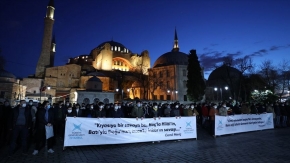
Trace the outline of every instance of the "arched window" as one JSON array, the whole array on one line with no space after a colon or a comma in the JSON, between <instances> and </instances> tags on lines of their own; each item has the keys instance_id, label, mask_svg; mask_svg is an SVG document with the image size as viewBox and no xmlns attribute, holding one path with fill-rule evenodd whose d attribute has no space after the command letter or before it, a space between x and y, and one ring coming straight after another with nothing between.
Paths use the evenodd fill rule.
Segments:
<instances>
[{"instance_id":1,"label":"arched window","mask_svg":"<svg viewBox=\"0 0 290 163\"><path fill-rule=\"evenodd\" d=\"M120 47L118 47L118 51L120 51Z\"/></svg>"},{"instance_id":2,"label":"arched window","mask_svg":"<svg viewBox=\"0 0 290 163\"><path fill-rule=\"evenodd\" d=\"M85 105L90 104L90 100L87 98L86 97L83 101L84 104L85 102Z\"/></svg>"},{"instance_id":3,"label":"arched window","mask_svg":"<svg viewBox=\"0 0 290 163\"><path fill-rule=\"evenodd\" d=\"M115 51L117 51L117 46L115 46Z\"/></svg>"},{"instance_id":4,"label":"arched window","mask_svg":"<svg viewBox=\"0 0 290 163\"><path fill-rule=\"evenodd\" d=\"M109 99L105 98L103 101L104 104L109 104Z\"/></svg>"},{"instance_id":5,"label":"arched window","mask_svg":"<svg viewBox=\"0 0 290 163\"><path fill-rule=\"evenodd\" d=\"M95 98L94 101L95 104L97 104L101 101L97 98Z\"/></svg>"},{"instance_id":6,"label":"arched window","mask_svg":"<svg viewBox=\"0 0 290 163\"><path fill-rule=\"evenodd\" d=\"M183 71L183 76L187 76L186 70L184 68Z\"/></svg>"}]
</instances>

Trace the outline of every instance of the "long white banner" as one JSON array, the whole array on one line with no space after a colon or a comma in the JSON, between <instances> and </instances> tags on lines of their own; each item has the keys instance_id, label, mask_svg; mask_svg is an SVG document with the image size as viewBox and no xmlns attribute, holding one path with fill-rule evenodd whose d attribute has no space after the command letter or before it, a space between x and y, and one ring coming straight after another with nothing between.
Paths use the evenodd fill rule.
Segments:
<instances>
[{"instance_id":1,"label":"long white banner","mask_svg":"<svg viewBox=\"0 0 290 163\"><path fill-rule=\"evenodd\" d=\"M245 114L229 116L220 116L216 115L215 118L215 135L222 135L236 133L252 131L268 129L273 129L274 127L273 118L273 114L271 113L267 113L265 114L258 114L260 115L254 114L248 114L250 115Z\"/></svg>"},{"instance_id":2,"label":"long white banner","mask_svg":"<svg viewBox=\"0 0 290 163\"><path fill-rule=\"evenodd\" d=\"M190 117L183 117L179 118L171 117L163 117L160 119L156 118L156 121L152 118L145 119L141 120L141 119L136 120L135 118L76 118L68 117L66 122L64 146L71 146L92 145L113 144L132 143L137 142L158 141L165 140L184 139L197 138L196 127L196 116Z\"/></svg>"}]
</instances>

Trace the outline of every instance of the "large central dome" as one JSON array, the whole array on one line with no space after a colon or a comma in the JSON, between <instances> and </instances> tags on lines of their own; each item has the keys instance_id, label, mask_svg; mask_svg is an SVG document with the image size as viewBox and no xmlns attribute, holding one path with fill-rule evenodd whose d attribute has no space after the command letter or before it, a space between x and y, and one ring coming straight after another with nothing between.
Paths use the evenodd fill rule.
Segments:
<instances>
[{"instance_id":1,"label":"large central dome","mask_svg":"<svg viewBox=\"0 0 290 163\"><path fill-rule=\"evenodd\" d=\"M108 41L104 42L97 46L97 49L101 48L107 43L111 45L111 50L114 51L118 51L126 53L129 53L130 51L129 49L124 46L124 45L118 42L112 41Z\"/></svg>"},{"instance_id":2,"label":"large central dome","mask_svg":"<svg viewBox=\"0 0 290 163\"><path fill-rule=\"evenodd\" d=\"M172 65L188 65L188 55L182 52L176 51L170 51L172 52L168 52L160 56L155 62L153 66L154 67L158 67Z\"/></svg>"}]
</instances>

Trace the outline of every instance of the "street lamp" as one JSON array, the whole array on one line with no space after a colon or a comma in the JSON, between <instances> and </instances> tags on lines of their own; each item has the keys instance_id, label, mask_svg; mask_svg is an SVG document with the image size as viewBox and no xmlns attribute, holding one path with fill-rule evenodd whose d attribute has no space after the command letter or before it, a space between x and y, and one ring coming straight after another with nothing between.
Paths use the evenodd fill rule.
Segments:
<instances>
[{"instance_id":1,"label":"street lamp","mask_svg":"<svg viewBox=\"0 0 290 163\"><path fill-rule=\"evenodd\" d=\"M172 98L170 99L174 100L173 95L174 92L175 94L175 100L177 100L177 95L178 91L176 90L167 90L168 95L171 91Z\"/></svg>"},{"instance_id":2,"label":"street lamp","mask_svg":"<svg viewBox=\"0 0 290 163\"><path fill-rule=\"evenodd\" d=\"M219 88L215 87L214 89L215 91L220 90L221 96L221 100L223 100L223 88ZM228 86L225 86L224 89L227 90L229 89ZM218 97L217 95L217 99L218 101ZM218 93L217 94L218 96Z\"/></svg>"},{"instance_id":3,"label":"street lamp","mask_svg":"<svg viewBox=\"0 0 290 163\"><path fill-rule=\"evenodd\" d=\"M123 89L121 89L121 99L123 102ZM119 89L117 87L116 92L119 92Z\"/></svg>"}]
</instances>

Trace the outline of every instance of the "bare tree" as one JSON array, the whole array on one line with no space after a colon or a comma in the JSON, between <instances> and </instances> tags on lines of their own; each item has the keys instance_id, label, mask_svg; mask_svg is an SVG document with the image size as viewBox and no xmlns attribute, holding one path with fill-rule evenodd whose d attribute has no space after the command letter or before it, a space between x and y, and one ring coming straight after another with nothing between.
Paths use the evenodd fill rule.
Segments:
<instances>
[{"instance_id":1,"label":"bare tree","mask_svg":"<svg viewBox=\"0 0 290 163\"><path fill-rule=\"evenodd\" d=\"M279 62L278 69L279 77L277 87L277 88L279 91L280 89L279 94L280 99L281 99L285 91L285 89L289 90L289 84L290 70L289 61L283 60L280 64Z\"/></svg>"},{"instance_id":2,"label":"bare tree","mask_svg":"<svg viewBox=\"0 0 290 163\"><path fill-rule=\"evenodd\" d=\"M278 84L278 73L277 69L273 64L271 60L265 60L265 62L264 60L260 66L260 72L259 72L261 75L265 80L270 90L275 94L275 91Z\"/></svg>"},{"instance_id":3,"label":"bare tree","mask_svg":"<svg viewBox=\"0 0 290 163\"><path fill-rule=\"evenodd\" d=\"M246 88L245 84L242 83L244 83L243 76L247 71L250 72L251 72L254 67L253 63L252 58L251 58L247 56L243 57L245 58L240 58L236 59L235 63L235 67L242 73L240 73L239 88L238 93L238 97L240 97L242 89L242 87L245 93L244 97L246 98L244 99L247 99Z\"/></svg>"}]
</instances>

